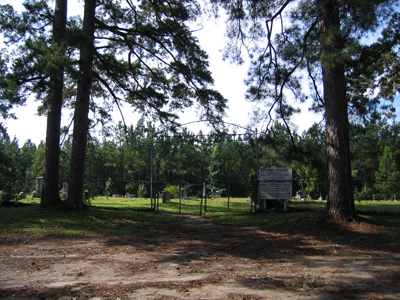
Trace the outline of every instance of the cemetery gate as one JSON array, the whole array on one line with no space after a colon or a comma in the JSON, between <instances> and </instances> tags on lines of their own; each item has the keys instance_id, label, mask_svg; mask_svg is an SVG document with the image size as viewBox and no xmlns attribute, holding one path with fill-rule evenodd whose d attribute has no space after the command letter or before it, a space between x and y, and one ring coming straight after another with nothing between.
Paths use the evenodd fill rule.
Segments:
<instances>
[{"instance_id":1,"label":"cemetery gate","mask_svg":"<svg viewBox=\"0 0 400 300\"><path fill-rule=\"evenodd\" d=\"M207 184L187 184L179 186L180 187L173 192L169 191L163 191L161 187L165 186L165 183L156 183L154 184L156 192L152 202L152 207L157 211L183 214L202 215L207 212L240 212L247 213L254 212L255 210L253 193L246 196L238 197L232 197L229 192L229 190L224 193L218 192L220 191L212 192L207 188ZM251 187L255 189L257 185L252 182L247 182ZM231 182L230 184L235 184L235 182Z\"/></svg>"},{"instance_id":2,"label":"cemetery gate","mask_svg":"<svg viewBox=\"0 0 400 300\"><path fill-rule=\"evenodd\" d=\"M151 169L150 188L151 208L161 212L182 213L200 215L206 212L216 212L220 211L229 212L242 212L246 213L255 211L255 199L257 183L254 179L250 180L247 174L245 179L232 179L220 178L216 179L204 178L203 182L197 183L188 183L183 177L179 183L161 182L157 180L153 164L153 158L155 154L155 145L165 143L171 143L175 145L181 145L186 143L206 145L212 145L212 147L221 143L235 142L240 143L250 143L249 140L255 141L256 151L253 151L254 155L248 158L254 163L254 167L258 168L258 148L257 137L256 139L250 131L245 134L226 134L228 133L205 135L188 135L170 136L164 135L153 137L151 152ZM180 165L183 169L188 166ZM240 185L242 189L238 189Z\"/></svg>"}]
</instances>

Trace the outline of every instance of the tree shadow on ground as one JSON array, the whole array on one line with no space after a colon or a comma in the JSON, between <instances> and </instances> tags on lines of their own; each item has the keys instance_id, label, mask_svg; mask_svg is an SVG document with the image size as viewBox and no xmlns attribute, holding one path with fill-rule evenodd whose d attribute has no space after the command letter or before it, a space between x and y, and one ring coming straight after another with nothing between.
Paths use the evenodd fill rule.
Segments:
<instances>
[{"instance_id":1,"label":"tree shadow on ground","mask_svg":"<svg viewBox=\"0 0 400 300\"><path fill-rule=\"evenodd\" d=\"M271 212L247 216L251 218L266 219L259 227L252 226L242 227L221 225L212 220L192 216L179 221L153 223L144 227L141 231L129 232L108 235L97 238L109 253L121 253L130 254L143 253L149 258L145 265L134 265L135 262L129 262L130 268L159 268L172 265L183 276L199 273L208 274L204 279L181 283L170 277L167 282L138 283L126 285L86 284L81 283L59 289L40 287L0 291L0 296L35 296L35 298L51 298L58 295L67 295L75 297L86 297L91 296L117 298L139 289L153 287L163 289L175 289L182 293L189 289L220 284L228 279L251 291L243 294L232 292L226 294L226 299L266 299L258 295L261 291L270 292L293 293L305 298L312 294L313 299L356 299L385 298L388 288L393 295L400 295L400 282L399 229L390 228L397 219L389 217L383 220L366 218L357 223L348 223L335 220L324 213L315 211L299 219L284 212ZM109 212L111 220L120 217L126 220L138 218L135 213L128 211ZM270 226L268 220L273 218L270 214L276 214L285 219L279 226ZM151 213L140 217L147 221L152 215L154 221L159 214ZM160 297L156 299L179 299L179 297L165 298ZM294 224L282 225L292 220ZM90 216L101 218L98 213ZM27 242L25 237L19 243Z\"/></svg>"}]
</instances>

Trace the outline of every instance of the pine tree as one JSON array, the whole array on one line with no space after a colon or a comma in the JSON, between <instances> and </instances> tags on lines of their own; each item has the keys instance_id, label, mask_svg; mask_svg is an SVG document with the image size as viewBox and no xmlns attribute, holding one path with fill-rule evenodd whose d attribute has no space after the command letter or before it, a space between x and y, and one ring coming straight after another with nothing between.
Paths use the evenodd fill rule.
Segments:
<instances>
[{"instance_id":1,"label":"pine tree","mask_svg":"<svg viewBox=\"0 0 400 300\"><path fill-rule=\"evenodd\" d=\"M396 193L400 190L400 172L396 163L394 159L393 154L389 146L385 146L384 151L382 155L379 159L379 169L376 173L376 177L377 181L375 186L378 192L378 194L382 200L388 200L393 199L393 196L396 197Z\"/></svg>"},{"instance_id":2,"label":"pine tree","mask_svg":"<svg viewBox=\"0 0 400 300\"><path fill-rule=\"evenodd\" d=\"M313 99L312 109L324 112L326 123L326 142L328 165L328 175L330 183L327 210L332 215L338 218L351 221L357 218L354 206L350 159L348 108L349 96L346 81L346 76L351 62L359 58L360 40L364 33L374 30L379 25L378 18L383 19L395 11L390 9L395 2L383 0L363 1L316 0L312 1L288 1L210 0L226 9L228 13L228 35L230 42L227 47L227 55L237 61L242 62L241 49L244 45L250 53L252 63L247 82L249 86L247 96L249 100L264 103L268 108L258 121L267 124L266 133L272 123L273 110L290 130L290 117L299 110L287 100L294 98L299 101ZM304 92L302 88L302 78L308 77L312 92Z\"/></svg>"},{"instance_id":3,"label":"pine tree","mask_svg":"<svg viewBox=\"0 0 400 300\"><path fill-rule=\"evenodd\" d=\"M47 117L46 146L43 176L43 188L41 200L41 205L46 206L59 205L61 201L59 194L59 186L60 146L60 137L61 115L63 102L64 82L64 58L66 49L65 42L67 15L67 0L57 0L55 3L55 10L53 24L53 43L54 59L53 66L49 72L50 77L47 104Z\"/></svg>"}]
</instances>

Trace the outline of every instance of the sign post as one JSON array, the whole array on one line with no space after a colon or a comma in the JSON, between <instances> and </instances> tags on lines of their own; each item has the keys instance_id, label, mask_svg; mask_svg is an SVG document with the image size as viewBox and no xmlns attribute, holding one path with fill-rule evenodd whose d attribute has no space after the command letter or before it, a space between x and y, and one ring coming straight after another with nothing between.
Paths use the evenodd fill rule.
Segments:
<instances>
[{"instance_id":1,"label":"sign post","mask_svg":"<svg viewBox=\"0 0 400 300\"><path fill-rule=\"evenodd\" d=\"M258 176L259 180L259 198L264 200L264 208L266 208L266 200L284 200L285 210L287 209L287 199L292 199L292 168L286 167L280 168L260 168Z\"/></svg>"}]
</instances>

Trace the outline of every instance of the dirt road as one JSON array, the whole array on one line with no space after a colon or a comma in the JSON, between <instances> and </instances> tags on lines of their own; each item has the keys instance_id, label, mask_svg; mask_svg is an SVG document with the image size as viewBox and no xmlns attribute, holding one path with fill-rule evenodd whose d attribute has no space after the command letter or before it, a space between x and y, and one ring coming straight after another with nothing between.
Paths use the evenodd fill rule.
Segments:
<instances>
[{"instance_id":1,"label":"dirt road","mask_svg":"<svg viewBox=\"0 0 400 300\"><path fill-rule=\"evenodd\" d=\"M145 232L121 236L99 236L76 239L52 237L41 238L24 234L12 237L0 237L0 298L11 299L200 299L400 299L400 251L387 250L376 247L352 247L301 235L265 232L257 228L241 228L221 226L199 217L189 217L180 223L157 224Z\"/></svg>"}]
</instances>

